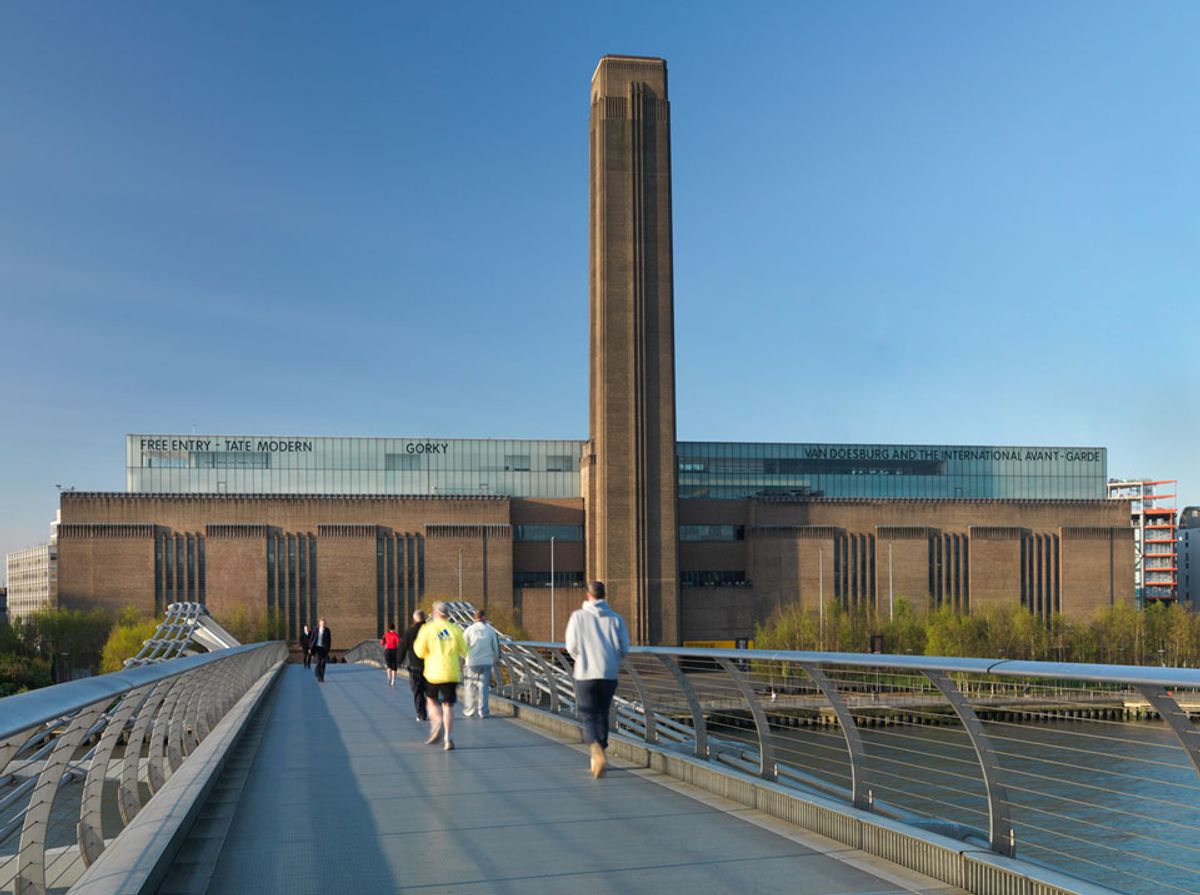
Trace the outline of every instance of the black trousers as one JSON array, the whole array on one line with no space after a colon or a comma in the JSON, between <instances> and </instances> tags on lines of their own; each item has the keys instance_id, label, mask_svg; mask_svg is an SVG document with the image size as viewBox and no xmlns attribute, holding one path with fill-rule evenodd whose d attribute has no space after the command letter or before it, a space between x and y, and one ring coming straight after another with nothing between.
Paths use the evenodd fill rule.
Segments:
<instances>
[{"instance_id":1,"label":"black trousers","mask_svg":"<svg viewBox=\"0 0 1200 895\"><path fill-rule=\"evenodd\" d=\"M412 691L417 718L422 721L427 720L426 691L426 683L421 670L408 669L410 686Z\"/></svg>"},{"instance_id":2,"label":"black trousers","mask_svg":"<svg viewBox=\"0 0 1200 895\"><path fill-rule=\"evenodd\" d=\"M328 656L328 650L315 649L316 661L315 674L317 681L324 681L326 664Z\"/></svg>"},{"instance_id":3,"label":"black trousers","mask_svg":"<svg viewBox=\"0 0 1200 895\"><path fill-rule=\"evenodd\" d=\"M608 679L574 680L576 694L578 715L583 724L583 738L585 743L598 742L602 748L607 749L608 743L608 728L610 707L617 688L617 681Z\"/></svg>"},{"instance_id":4,"label":"black trousers","mask_svg":"<svg viewBox=\"0 0 1200 895\"><path fill-rule=\"evenodd\" d=\"M312 654L311 650L306 647L303 650L303 667L307 669L311 667Z\"/></svg>"}]
</instances>

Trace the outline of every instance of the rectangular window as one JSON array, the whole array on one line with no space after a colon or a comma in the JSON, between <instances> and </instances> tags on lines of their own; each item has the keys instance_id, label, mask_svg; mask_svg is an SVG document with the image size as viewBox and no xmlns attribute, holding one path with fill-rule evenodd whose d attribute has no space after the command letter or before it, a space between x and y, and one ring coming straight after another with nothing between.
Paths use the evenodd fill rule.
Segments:
<instances>
[{"instance_id":1,"label":"rectangular window","mask_svg":"<svg viewBox=\"0 0 1200 895\"><path fill-rule=\"evenodd\" d=\"M268 531L267 540L267 606L268 618L273 618L276 625L276 633L278 633L279 614L277 610L276 589L276 541L274 535Z\"/></svg>"},{"instance_id":2,"label":"rectangular window","mask_svg":"<svg viewBox=\"0 0 1200 895\"><path fill-rule=\"evenodd\" d=\"M294 535L288 534L287 539L287 595L288 617L288 639L294 641L298 639L297 614L297 605L296 582L297 577L296 560L296 544Z\"/></svg>"},{"instance_id":3,"label":"rectangular window","mask_svg":"<svg viewBox=\"0 0 1200 895\"><path fill-rule=\"evenodd\" d=\"M745 527L740 525L715 525L700 524L696 525L679 525L679 541L702 542L742 541L745 536Z\"/></svg>"},{"instance_id":4,"label":"rectangular window","mask_svg":"<svg viewBox=\"0 0 1200 895\"><path fill-rule=\"evenodd\" d=\"M307 587L309 578L308 573L308 552L306 548L306 536L301 534L297 536L299 578L298 601L299 625L312 624L316 620L309 619L307 613Z\"/></svg>"},{"instance_id":5,"label":"rectangular window","mask_svg":"<svg viewBox=\"0 0 1200 895\"><path fill-rule=\"evenodd\" d=\"M408 598L412 601L413 611L421 605L421 597L416 588L416 553L415 538L410 535L406 536L407 548L406 564L407 592Z\"/></svg>"},{"instance_id":6,"label":"rectangular window","mask_svg":"<svg viewBox=\"0 0 1200 895\"><path fill-rule=\"evenodd\" d=\"M513 588L550 588L551 573L547 571L527 571L525 572L514 572L513 579ZM584 583L584 573L580 571L562 571L556 570L554 574L554 583L556 587L582 587Z\"/></svg>"},{"instance_id":7,"label":"rectangular window","mask_svg":"<svg viewBox=\"0 0 1200 895\"><path fill-rule=\"evenodd\" d=\"M376 637L382 637L385 621L385 578L384 541L383 537L377 537L376 546L376 616L377 626Z\"/></svg>"},{"instance_id":8,"label":"rectangular window","mask_svg":"<svg viewBox=\"0 0 1200 895\"><path fill-rule=\"evenodd\" d=\"M396 624L395 562L395 538L389 534L386 538L386 603L385 620L387 624Z\"/></svg>"},{"instance_id":9,"label":"rectangular window","mask_svg":"<svg viewBox=\"0 0 1200 895\"><path fill-rule=\"evenodd\" d=\"M188 468L188 456L186 452L143 451L142 456L143 466L147 468Z\"/></svg>"},{"instance_id":10,"label":"rectangular window","mask_svg":"<svg viewBox=\"0 0 1200 895\"><path fill-rule=\"evenodd\" d=\"M182 602L187 600L186 591L185 561L186 557L185 540L183 534L174 536L175 544L174 590L176 601Z\"/></svg>"},{"instance_id":11,"label":"rectangular window","mask_svg":"<svg viewBox=\"0 0 1200 895\"><path fill-rule=\"evenodd\" d=\"M162 616L164 611L163 594L163 538L160 534L155 540L155 553L154 557L155 567L154 573L155 577L155 618Z\"/></svg>"},{"instance_id":12,"label":"rectangular window","mask_svg":"<svg viewBox=\"0 0 1200 895\"><path fill-rule=\"evenodd\" d=\"M206 570L205 547L205 537L198 535L196 539L197 543L197 563L198 585L198 601L202 606L206 605Z\"/></svg>"},{"instance_id":13,"label":"rectangular window","mask_svg":"<svg viewBox=\"0 0 1200 895\"><path fill-rule=\"evenodd\" d=\"M684 571L680 573L681 585L685 587L749 587L750 583L744 570L733 570L729 571Z\"/></svg>"},{"instance_id":14,"label":"rectangular window","mask_svg":"<svg viewBox=\"0 0 1200 895\"><path fill-rule=\"evenodd\" d=\"M421 469L422 455L402 453L390 453L385 455L385 471L413 471Z\"/></svg>"},{"instance_id":15,"label":"rectangular window","mask_svg":"<svg viewBox=\"0 0 1200 895\"><path fill-rule=\"evenodd\" d=\"M266 452L231 452L194 452L190 454L189 464L192 468L203 469L265 469L270 468L270 454Z\"/></svg>"},{"instance_id":16,"label":"rectangular window","mask_svg":"<svg viewBox=\"0 0 1200 895\"><path fill-rule=\"evenodd\" d=\"M424 540L421 538L416 538L417 544L417 597L418 603L423 603L425 596L425 555Z\"/></svg>"},{"instance_id":17,"label":"rectangular window","mask_svg":"<svg viewBox=\"0 0 1200 895\"><path fill-rule=\"evenodd\" d=\"M546 459L546 472L572 472L574 468L573 458L569 455L548 455Z\"/></svg>"},{"instance_id":18,"label":"rectangular window","mask_svg":"<svg viewBox=\"0 0 1200 895\"><path fill-rule=\"evenodd\" d=\"M513 536L515 541L535 541L548 542L552 537L558 541L583 541L583 526L571 525L518 525L513 527Z\"/></svg>"},{"instance_id":19,"label":"rectangular window","mask_svg":"<svg viewBox=\"0 0 1200 895\"><path fill-rule=\"evenodd\" d=\"M531 464L530 455L526 454L513 454L504 456L504 471L517 471L526 472L531 471Z\"/></svg>"},{"instance_id":20,"label":"rectangular window","mask_svg":"<svg viewBox=\"0 0 1200 895\"><path fill-rule=\"evenodd\" d=\"M315 622L319 619L317 607L317 550L316 537L309 537L309 618Z\"/></svg>"},{"instance_id":21,"label":"rectangular window","mask_svg":"<svg viewBox=\"0 0 1200 895\"><path fill-rule=\"evenodd\" d=\"M196 602L195 549L195 543L193 535L189 534L186 537L186 565L187 587L187 598L189 602Z\"/></svg>"}]
</instances>

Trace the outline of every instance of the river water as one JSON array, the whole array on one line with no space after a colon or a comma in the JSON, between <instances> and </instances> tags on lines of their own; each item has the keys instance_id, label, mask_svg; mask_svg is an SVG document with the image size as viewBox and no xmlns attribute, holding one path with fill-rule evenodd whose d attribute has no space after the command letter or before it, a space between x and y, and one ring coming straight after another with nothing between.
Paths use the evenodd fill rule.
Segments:
<instances>
[{"instance_id":1,"label":"river water","mask_svg":"<svg viewBox=\"0 0 1200 895\"><path fill-rule=\"evenodd\" d=\"M1200 778L1167 726L1159 722L1052 722L1036 723L984 722L1003 770L1018 856L1132 895L1200 894ZM860 729L869 759L873 797L907 810L948 819L983 831L988 827L987 803L976 757L965 731L953 727L901 726ZM774 734L779 761L836 785L849 787L848 761L840 730L835 728L787 728ZM745 739L748 732L723 729L715 717L712 735Z\"/></svg>"}]
</instances>

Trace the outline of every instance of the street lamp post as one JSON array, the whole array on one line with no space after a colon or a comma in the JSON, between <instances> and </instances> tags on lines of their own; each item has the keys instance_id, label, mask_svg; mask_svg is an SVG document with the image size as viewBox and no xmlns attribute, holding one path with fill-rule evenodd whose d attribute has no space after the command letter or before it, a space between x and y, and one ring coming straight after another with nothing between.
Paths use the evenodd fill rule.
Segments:
<instances>
[{"instance_id":1,"label":"street lamp post","mask_svg":"<svg viewBox=\"0 0 1200 895\"><path fill-rule=\"evenodd\" d=\"M556 634L556 612L555 569L555 537L551 536L550 542L550 640L555 642Z\"/></svg>"},{"instance_id":2,"label":"street lamp post","mask_svg":"<svg viewBox=\"0 0 1200 895\"><path fill-rule=\"evenodd\" d=\"M461 603L463 596L463 547L460 545L458 553L458 599Z\"/></svg>"}]
</instances>

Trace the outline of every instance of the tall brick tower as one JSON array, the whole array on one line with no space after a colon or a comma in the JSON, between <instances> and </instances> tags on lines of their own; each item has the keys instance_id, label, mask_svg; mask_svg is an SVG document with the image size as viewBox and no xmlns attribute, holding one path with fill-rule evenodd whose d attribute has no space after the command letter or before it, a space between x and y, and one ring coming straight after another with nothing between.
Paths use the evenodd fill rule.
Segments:
<instances>
[{"instance_id":1,"label":"tall brick tower","mask_svg":"<svg viewBox=\"0 0 1200 895\"><path fill-rule=\"evenodd\" d=\"M611 604L626 617L636 643L679 643L679 609L670 135L670 122L665 59L605 55L592 78L590 125L590 441L583 465L586 502L588 576L606 581Z\"/></svg>"}]
</instances>

